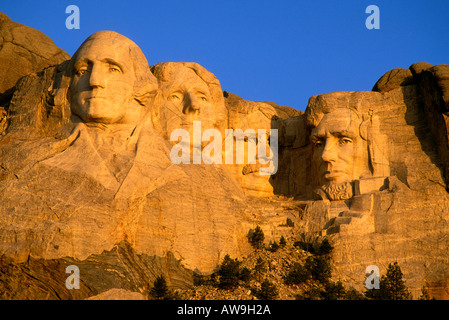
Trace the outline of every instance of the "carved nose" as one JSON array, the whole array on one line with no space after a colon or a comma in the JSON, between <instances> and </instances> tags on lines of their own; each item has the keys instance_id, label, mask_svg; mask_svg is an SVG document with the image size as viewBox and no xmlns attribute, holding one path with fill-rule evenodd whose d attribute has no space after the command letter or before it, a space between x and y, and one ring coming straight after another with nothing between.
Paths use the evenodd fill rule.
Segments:
<instances>
[{"instance_id":1,"label":"carved nose","mask_svg":"<svg viewBox=\"0 0 449 320\"><path fill-rule=\"evenodd\" d=\"M334 162L336 161L338 156L337 151L336 145L332 141L326 140L323 152L322 151L321 157L323 162Z\"/></svg>"},{"instance_id":2,"label":"carved nose","mask_svg":"<svg viewBox=\"0 0 449 320\"><path fill-rule=\"evenodd\" d=\"M99 70L94 66L90 74L89 81L89 85L91 88L95 88L99 87L104 88L105 86L103 77Z\"/></svg>"},{"instance_id":3,"label":"carved nose","mask_svg":"<svg viewBox=\"0 0 449 320\"><path fill-rule=\"evenodd\" d=\"M186 94L185 97L185 102L183 112L184 114L195 113L199 111L200 110L200 106L199 102L195 96L191 94Z\"/></svg>"}]
</instances>

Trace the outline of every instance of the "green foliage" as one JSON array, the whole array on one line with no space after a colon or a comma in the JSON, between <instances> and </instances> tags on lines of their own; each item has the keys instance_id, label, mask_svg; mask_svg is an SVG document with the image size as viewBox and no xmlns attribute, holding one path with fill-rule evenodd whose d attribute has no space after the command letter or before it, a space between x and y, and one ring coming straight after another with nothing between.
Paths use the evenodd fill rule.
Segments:
<instances>
[{"instance_id":1,"label":"green foliage","mask_svg":"<svg viewBox=\"0 0 449 320\"><path fill-rule=\"evenodd\" d=\"M309 279L311 275L309 269L308 271L305 267L298 263L295 263L295 264L291 266L288 273L284 277L284 282L289 285L299 284L304 282Z\"/></svg>"},{"instance_id":2,"label":"green foliage","mask_svg":"<svg viewBox=\"0 0 449 320\"><path fill-rule=\"evenodd\" d=\"M376 289L366 290L365 292L365 296L370 299L377 300L408 300L412 299L412 296L405 285L405 282L402 278L403 274L397 262L395 262L392 264L390 263L387 269L386 275L382 275L382 276L379 282L380 288Z\"/></svg>"},{"instance_id":3,"label":"green foliage","mask_svg":"<svg viewBox=\"0 0 449 320\"><path fill-rule=\"evenodd\" d=\"M279 246L277 242L275 241L271 243L268 249L268 250L272 252L276 252L279 248Z\"/></svg>"},{"instance_id":4,"label":"green foliage","mask_svg":"<svg viewBox=\"0 0 449 320\"><path fill-rule=\"evenodd\" d=\"M284 278L284 282L287 284L299 284L304 282L311 278L322 283L326 284L331 277L331 267L328 261L322 257L318 256L311 256L306 259L306 261L303 267L300 263L296 263L292 266L287 274Z\"/></svg>"},{"instance_id":5,"label":"green foliage","mask_svg":"<svg viewBox=\"0 0 449 320\"><path fill-rule=\"evenodd\" d=\"M329 281L324 285L324 288L314 287L306 291L302 295L298 297L299 299L312 300L363 300L364 296L353 288L347 290L340 281L335 282Z\"/></svg>"},{"instance_id":6,"label":"green foliage","mask_svg":"<svg viewBox=\"0 0 449 320\"><path fill-rule=\"evenodd\" d=\"M239 279L244 282L248 282L251 278L251 271L247 267L243 267L239 272Z\"/></svg>"},{"instance_id":7,"label":"green foliage","mask_svg":"<svg viewBox=\"0 0 449 320\"><path fill-rule=\"evenodd\" d=\"M332 246L327 238L324 238L323 240L315 245L311 242L299 241L294 242L294 246L299 248L312 254L319 255L327 255L331 254L333 250L333 246Z\"/></svg>"},{"instance_id":8,"label":"green foliage","mask_svg":"<svg viewBox=\"0 0 449 320\"><path fill-rule=\"evenodd\" d=\"M217 273L219 276L219 287L226 289L230 289L235 288L238 284L240 273L240 262L236 259L231 259L228 253L224 258L221 264Z\"/></svg>"},{"instance_id":9,"label":"green foliage","mask_svg":"<svg viewBox=\"0 0 449 320\"><path fill-rule=\"evenodd\" d=\"M435 297L434 297L431 299L427 288L424 285L421 290L421 294L418 298L418 300L435 300Z\"/></svg>"},{"instance_id":10,"label":"green foliage","mask_svg":"<svg viewBox=\"0 0 449 320\"><path fill-rule=\"evenodd\" d=\"M359 292L355 289L351 287L350 289L347 289L346 294L346 299L349 300L365 300L366 298L363 294Z\"/></svg>"},{"instance_id":11,"label":"green foliage","mask_svg":"<svg viewBox=\"0 0 449 320\"><path fill-rule=\"evenodd\" d=\"M262 300L274 300L278 298L279 292L276 286L272 282L267 279L266 279L262 282L261 287L261 289L254 292L257 297Z\"/></svg>"},{"instance_id":12,"label":"green foliage","mask_svg":"<svg viewBox=\"0 0 449 320\"><path fill-rule=\"evenodd\" d=\"M162 275L161 275L157 277L156 278L153 284L153 288L150 291L150 297L157 300L167 300L171 298L171 294L168 288L166 280L164 276Z\"/></svg>"},{"instance_id":13,"label":"green foliage","mask_svg":"<svg viewBox=\"0 0 449 320\"><path fill-rule=\"evenodd\" d=\"M304 266L300 265L299 263L295 263L284 277L284 282L287 284L299 284L304 282L311 278L324 284L326 284L332 276L330 263L325 256L331 253L333 248L326 238L319 245L317 250L313 247L311 243L300 241L295 242L294 246L299 247L314 254L313 256L309 256L306 260Z\"/></svg>"},{"instance_id":14,"label":"green foliage","mask_svg":"<svg viewBox=\"0 0 449 320\"><path fill-rule=\"evenodd\" d=\"M255 272L258 277L260 283L260 281L261 275L265 272L267 268L266 265L265 260L264 262L263 258L259 257L256 262L254 269Z\"/></svg>"},{"instance_id":15,"label":"green foliage","mask_svg":"<svg viewBox=\"0 0 449 320\"><path fill-rule=\"evenodd\" d=\"M255 249L259 249L263 247L263 245L265 238L264 234L260 226L256 226L255 230L252 232L250 232L248 236L249 242Z\"/></svg>"},{"instance_id":16,"label":"green foliage","mask_svg":"<svg viewBox=\"0 0 449 320\"><path fill-rule=\"evenodd\" d=\"M325 287L323 293L323 299L328 300L342 300L346 298L346 290L340 281L335 282L329 281L325 284Z\"/></svg>"},{"instance_id":17,"label":"green foliage","mask_svg":"<svg viewBox=\"0 0 449 320\"><path fill-rule=\"evenodd\" d=\"M320 255L327 255L331 253L332 253L333 249L333 246L332 246L327 238L324 238L322 242L319 245L317 250L317 254Z\"/></svg>"},{"instance_id":18,"label":"green foliage","mask_svg":"<svg viewBox=\"0 0 449 320\"><path fill-rule=\"evenodd\" d=\"M284 237L285 236L281 236L279 243L279 245L282 249L283 248L286 246L286 241Z\"/></svg>"},{"instance_id":19,"label":"green foliage","mask_svg":"<svg viewBox=\"0 0 449 320\"><path fill-rule=\"evenodd\" d=\"M331 268L330 264L328 260L321 256L309 256L306 260L304 267L309 271L313 279L318 281L322 283L326 283L331 277Z\"/></svg>"},{"instance_id":20,"label":"green foliage","mask_svg":"<svg viewBox=\"0 0 449 320\"><path fill-rule=\"evenodd\" d=\"M310 253L315 254L315 250L312 244L313 243L301 241L295 241L293 245L293 246L301 249Z\"/></svg>"}]
</instances>

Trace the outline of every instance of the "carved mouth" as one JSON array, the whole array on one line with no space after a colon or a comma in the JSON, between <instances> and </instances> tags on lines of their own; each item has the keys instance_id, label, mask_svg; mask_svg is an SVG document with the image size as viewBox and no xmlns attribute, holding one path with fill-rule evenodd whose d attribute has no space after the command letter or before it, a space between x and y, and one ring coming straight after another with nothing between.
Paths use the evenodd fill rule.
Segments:
<instances>
[{"instance_id":1,"label":"carved mouth","mask_svg":"<svg viewBox=\"0 0 449 320\"><path fill-rule=\"evenodd\" d=\"M85 99L86 101L94 99L108 99L105 97L93 96L95 97L89 97Z\"/></svg>"},{"instance_id":2,"label":"carved mouth","mask_svg":"<svg viewBox=\"0 0 449 320\"><path fill-rule=\"evenodd\" d=\"M334 180L344 175L345 173L343 171L339 170L334 170L330 171L325 171L323 174L324 178L328 180Z\"/></svg>"}]
</instances>

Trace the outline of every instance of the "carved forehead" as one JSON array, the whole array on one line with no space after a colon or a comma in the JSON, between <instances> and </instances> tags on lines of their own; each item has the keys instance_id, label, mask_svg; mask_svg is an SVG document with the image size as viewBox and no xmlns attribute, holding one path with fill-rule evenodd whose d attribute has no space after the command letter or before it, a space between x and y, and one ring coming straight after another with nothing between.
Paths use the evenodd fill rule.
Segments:
<instances>
[{"instance_id":1,"label":"carved forehead","mask_svg":"<svg viewBox=\"0 0 449 320\"><path fill-rule=\"evenodd\" d=\"M164 62L152 66L151 69L154 75L158 80L161 88L163 88L167 85L175 85L171 81L183 82L185 76L189 77L194 82L202 87L202 88L207 89L210 96L216 119L221 120L225 119L227 116L227 112L221 87L219 80L215 76L215 75L197 63L189 62Z\"/></svg>"},{"instance_id":2,"label":"carved forehead","mask_svg":"<svg viewBox=\"0 0 449 320\"><path fill-rule=\"evenodd\" d=\"M365 92L334 92L313 96L309 100L309 102L305 112L306 119L308 127L316 127L325 115L331 113L340 109L345 110L350 110L354 113L350 116L353 118L361 115L367 112L370 106L369 98Z\"/></svg>"},{"instance_id":3,"label":"carved forehead","mask_svg":"<svg viewBox=\"0 0 449 320\"><path fill-rule=\"evenodd\" d=\"M187 90L192 89L201 91L206 94L210 94L209 88L206 82L199 77L192 69L182 66L178 68L177 67L176 71L171 73L170 77L166 78L166 81L162 87L163 89L168 90L177 90L175 89Z\"/></svg>"},{"instance_id":4,"label":"carved forehead","mask_svg":"<svg viewBox=\"0 0 449 320\"><path fill-rule=\"evenodd\" d=\"M74 60L75 65L83 61L89 61L93 62L98 61L107 61L118 64L123 67L124 66L129 69L133 69L133 58L130 53L129 47L126 43L122 42L115 42L111 39L99 39L86 42L78 50Z\"/></svg>"},{"instance_id":5,"label":"carved forehead","mask_svg":"<svg viewBox=\"0 0 449 320\"><path fill-rule=\"evenodd\" d=\"M317 126L312 129L311 134L314 136L325 136L326 134L341 135L349 136L354 137L358 134L361 121L359 117L355 112L350 109L344 108L339 108L328 113L324 114Z\"/></svg>"}]
</instances>

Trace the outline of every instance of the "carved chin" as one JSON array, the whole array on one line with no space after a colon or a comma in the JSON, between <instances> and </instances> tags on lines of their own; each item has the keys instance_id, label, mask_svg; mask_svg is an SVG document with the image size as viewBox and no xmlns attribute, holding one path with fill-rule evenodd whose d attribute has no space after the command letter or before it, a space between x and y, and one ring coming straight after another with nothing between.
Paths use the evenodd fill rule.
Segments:
<instances>
[{"instance_id":1,"label":"carved chin","mask_svg":"<svg viewBox=\"0 0 449 320\"><path fill-rule=\"evenodd\" d=\"M329 200L333 201L342 200L346 200L352 198L354 194L353 191L353 185L351 182L345 181L347 182L339 183L340 184L330 183L322 186L318 189L316 193L322 197L323 199L327 198Z\"/></svg>"},{"instance_id":2,"label":"carved chin","mask_svg":"<svg viewBox=\"0 0 449 320\"><path fill-rule=\"evenodd\" d=\"M92 122L113 123L118 122L124 116L123 111L122 113L123 108L119 108L110 103L110 101L106 99L96 99L95 101L91 100L79 106L72 108L72 112L76 115L80 117L84 122Z\"/></svg>"}]
</instances>

